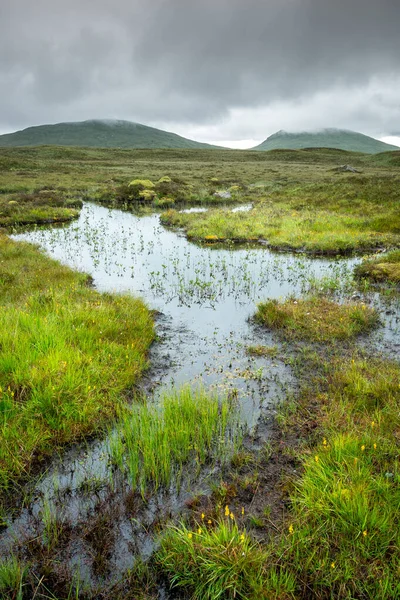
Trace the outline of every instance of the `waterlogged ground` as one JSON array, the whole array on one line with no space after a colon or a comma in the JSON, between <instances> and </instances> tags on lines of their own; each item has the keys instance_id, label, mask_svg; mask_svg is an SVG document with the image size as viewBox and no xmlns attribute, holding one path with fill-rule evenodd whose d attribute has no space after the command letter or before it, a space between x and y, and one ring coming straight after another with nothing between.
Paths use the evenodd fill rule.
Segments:
<instances>
[{"instance_id":1,"label":"waterlogged ground","mask_svg":"<svg viewBox=\"0 0 400 600\"><path fill-rule=\"evenodd\" d=\"M268 356L254 357L245 352L248 346L276 346L277 338L251 320L257 301L300 294L309 289L310 282L323 278L324 282L349 280L356 259L324 260L284 254L274 254L262 247L238 247L198 246L188 242L184 236L160 226L158 214L139 216L86 203L78 220L62 227L38 229L14 237L37 243L62 262L91 274L95 285L100 291L131 292L144 298L156 312L158 340L151 352L151 367L143 387L149 395L154 390L156 400L163 390L184 385L203 385L237 398L240 422L252 432L261 418L265 419L296 384L287 357L280 346ZM35 538L56 523L62 523L66 541L57 557L61 569L78 569L80 580L96 589L104 576L116 578L132 565L135 556L150 557L160 523L183 510L186 501L196 493L208 492L216 473L204 470L194 478L187 474L179 487L148 497L144 501L132 493L126 480L108 467L111 433L109 438L73 448L54 460L30 494L23 510L12 518L13 522L0 539L0 547L4 554L17 542L36 557ZM377 294L369 294L369 301L380 308L382 326L373 339L377 347L391 353L398 348L400 322L398 300L390 298L385 301ZM105 538L109 546L106 554L107 566L103 562Z\"/></svg>"},{"instance_id":2,"label":"waterlogged ground","mask_svg":"<svg viewBox=\"0 0 400 600\"><path fill-rule=\"evenodd\" d=\"M345 278L352 268L352 261L327 261L272 253L260 247L218 248L214 245L200 247L190 243L182 236L159 225L159 215L139 216L116 210L111 210L86 203L78 221L62 228L40 229L15 237L38 243L54 257L75 268L92 274L95 286L101 291L120 292L131 292L144 298L152 308L161 313L158 318L158 330L162 343L157 345L154 353L163 355L155 361L155 366L163 366L159 383L165 386L199 382L225 389L237 389L241 398L241 410L244 421L251 427L256 423L260 413L260 399L266 407L271 397L275 398L279 387L290 382L290 372L281 362L272 359L267 369L261 370L257 362L249 359L245 351L247 346L256 344L273 345L273 339L249 322L257 302L266 298L277 298L299 293L307 286L311 278L324 276Z\"/></svg>"}]
</instances>

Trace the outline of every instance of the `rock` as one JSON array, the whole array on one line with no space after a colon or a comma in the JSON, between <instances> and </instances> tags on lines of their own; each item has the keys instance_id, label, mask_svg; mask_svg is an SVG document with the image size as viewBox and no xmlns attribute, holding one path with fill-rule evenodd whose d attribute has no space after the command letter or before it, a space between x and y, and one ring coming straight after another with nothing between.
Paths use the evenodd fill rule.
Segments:
<instances>
[{"instance_id":1,"label":"rock","mask_svg":"<svg viewBox=\"0 0 400 600\"><path fill-rule=\"evenodd\" d=\"M362 172L349 165L342 165L333 170L335 170L337 172L349 172L356 173L360 173Z\"/></svg>"},{"instance_id":2,"label":"rock","mask_svg":"<svg viewBox=\"0 0 400 600\"><path fill-rule=\"evenodd\" d=\"M225 199L229 199L233 196L232 195L230 191L219 191L212 194L216 197L222 198Z\"/></svg>"}]
</instances>

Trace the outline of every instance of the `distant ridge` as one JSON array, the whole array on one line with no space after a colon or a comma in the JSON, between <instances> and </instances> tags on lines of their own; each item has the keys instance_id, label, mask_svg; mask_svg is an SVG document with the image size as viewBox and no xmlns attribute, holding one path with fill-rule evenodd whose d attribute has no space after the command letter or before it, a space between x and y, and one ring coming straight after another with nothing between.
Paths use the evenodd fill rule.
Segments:
<instances>
[{"instance_id":1,"label":"distant ridge","mask_svg":"<svg viewBox=\"0 0 400 600\"><path fill-rule=\"evenodd\" d=\"M209 149L218 147L184 138L176 134L140 124L121 120L89 120L81 122L71 122L36 126L12 133L0 135L0 147L34 146L47 145L93 147L114 148L149 148L159 149L163 148L188 149Z\"/></svg>"},{"instance_id":2,"label":"distant ridge","mask_svg":"<svg viewBox=\"0 0 400 600\"><path fill-rule=\"evenodd\" d=\"M352 151L373 154L389 151L400 150L400 148L380 141L360 133L347 130L334 129L332 128L323 130L316 132L308 132L292 133L281 130L270 136L262 143L250 150L264 151L276 149L293 149L316 148L334 148L348 151Z\"/></svg>"}]
</instances>

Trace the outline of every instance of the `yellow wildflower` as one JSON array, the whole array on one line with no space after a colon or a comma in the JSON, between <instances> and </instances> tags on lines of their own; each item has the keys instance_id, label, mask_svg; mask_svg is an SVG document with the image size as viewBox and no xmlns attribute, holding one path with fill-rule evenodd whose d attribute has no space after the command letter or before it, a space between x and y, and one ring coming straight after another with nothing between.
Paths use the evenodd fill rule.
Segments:
<instances>
[{"instance_id":1,"label":"yellow wildflower","mask_svg":"<svg viewBox=\"0 0 400 600\"><path fill-rule=\"evenodd\" d=\"M242 515L244 515L245 509L244 511L244 507L242 507L241 512Z\"/></svg>"},{"instance_id":2,"label":"yellow wildflower","mask_svg":"<svg viewBox=\"0 0 400 600\"><path fill-rule=\"evenodd\" d=\"M229 515L229 516L231 520L234 520L234 515L231 511Z\"/></svg>"},{"instance_id":3,"label":"yellow wildflower","mask_svg":"<svg viewBox=\"0 0 400 600\"><path fill-rule=\"evenodd\" d=\"M294 533L294 528L292 524L290 524L288 528L289 533L292 534Z\"/></svg>"},{"instance_id":4,"label":"yellow wildflower","mask_svg":"<svg viewBox=\"0 0 400 600\"><path fill-rule=\"evenodd\" d=\"M331 564L331 568L334 569L336 565L335 566L335 562L332 562Z\"/></svg>"},{"instance_id":5,"label":"yellow wildflower","mask_svg":"<svg viewBox=\"0 0 400 600\"><path fill-rule=\"evenodd\" d=\"M367 530L364 530L363 532L363 536L366 537L368 533Z\"/></svg>"},{"instance_id":6,"label":"yellow wildflower","mask_svg":"<svg viewBox=\"0 0 400 600\"><path fill-rule=\"evenodd\" d=\"M230 512L229 507L227 504L225 507L225 516L229 516Z\"/></svg>"},{"instance_id":7,"label":"yellow wildflower","mask_svg":"<svg viewBox=\"0 0 400 600\"><path fill-rule=\"evenodd\" d=\"M375 444L374 442L373 447L376 451L377 446L376 442Z\"/></svg>"},{"instance_id":8,"label":"yellow wildflower","mask_svg":"<svg viewBox=\"0 0 400 600\"><path fill-rule=\"evenodd\" d=\"M361 451L364 451L365 449L365 445L362 445L361 447Z\"/></svg>"},{"instance_id":9,"label":"yellow wildflower","mask_svg":"<svg viewBox=\"0 0 400 600\"><path fill-rule=\"evenodd\" d=\"M319 457L317 454L314 458L315 462L318 462L319 461Z\"/></svg>"},{"instance_id":10,"label":"yellow wildflower","mask_svg":"<svg viewBox=\"0 0 400 600\"><path fill-rule=\"evenodd\" d=\"M246 536L242 533L240 536L240 540L243 541L244 541L245 537Z\"/></svg>"},{"instance_id":11,"label":"yellow wildflower","mask_svg":"<svg viewBox=\"0 0 400 600\"><path fill-rule=\"evenodd\" d=\"M197 534L198 532L199 536L202 532L202 530L199 526Z\"/></svg>"},{"instance_id":12,"label":"yellow wildflower","mask_svg":"<svg viewBox=\"0 0 400 600\"><path fill-rule=\"evenodd\" d=\"M188 532L188 538L191 539L192 539L192 533L190 532Z\"/></svg>"},{"instance_id":13,"label":"yellow wildflower","mask_svg":"<svg viewBox=\"0 0 400 600\"><path fill-rule=\"evenodd\" d=\"M212 522L210 518L207 522L209 525L213 523Z\"/></svg>"},{"instance_id":14,"label":"yellow wildflower","mask_svg":"<svg viewBox=\"0 0 400 600\"><path fill-rule=\"evenodd\" d=\"M205 514L203 513L201 513L201 519L204 520L205 516Z\"/></svg>"}]
</instances>

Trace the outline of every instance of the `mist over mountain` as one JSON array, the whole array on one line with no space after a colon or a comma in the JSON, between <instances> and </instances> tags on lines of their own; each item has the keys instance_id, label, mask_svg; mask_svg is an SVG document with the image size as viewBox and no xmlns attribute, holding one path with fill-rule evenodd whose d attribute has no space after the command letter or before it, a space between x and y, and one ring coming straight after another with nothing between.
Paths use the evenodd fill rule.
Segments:
<instances>
[{"instance_id":1,"label":"mist over mountain","mask_svg":"<svg viewBox=\"0 0 400 600\"><path fill-rule=\"evenodd\" d=\"M399 147L388 144L357 132L331 128L315 132L304 132L294 133L281 130L268 137L267 139L257 146L251 149L253 150L264 151L276 149L292 149L315 148L319 147L340 149L350 151L360 152L372 154L400 149Z\"/></svg>"},{"instance_id":2,"label":"mist over mountain","mask_svg":"<svg viewBox=\"0 0 400 600\"><path fill-rule=\"evenodd\" d=\"M71 122L36 126L12 133L0 135L0 147L32 146L43 145L76 146L87 147L120 148L173 148L177 149L216 148L215 146L190 140L173 133L129 121L105 119L101 120L90 120L79 122Z\"/></svg>"}]
</instances>

